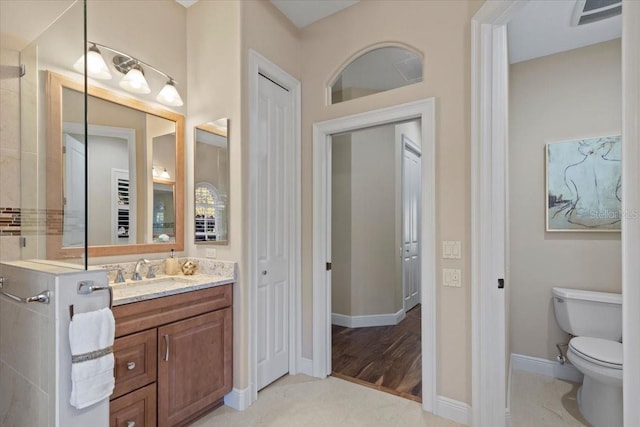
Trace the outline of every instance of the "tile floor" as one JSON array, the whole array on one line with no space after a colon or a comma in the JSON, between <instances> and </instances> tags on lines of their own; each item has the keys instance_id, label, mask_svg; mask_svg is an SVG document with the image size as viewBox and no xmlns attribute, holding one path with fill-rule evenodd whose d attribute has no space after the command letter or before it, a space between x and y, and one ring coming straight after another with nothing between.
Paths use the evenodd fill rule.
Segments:
<instances>
[{"instance_id":1,"label":"tile floor","mask_svg":"<svg viewBox=\"0 0 640 427\"><path fill-rule=\"evenodd\" d=\"M513 370L511 380L511 427L534 427L591 426L579 413L576 397L579 384L521 371Z\"/></svg>"},{"instance_id":2,"label":"tile floor","mask_svg":"<svg viewBox=\"0 0 640 427\"><path fill-rule=\"evenodd\" d=\"M425 426L432 427L459 426L458 424L422 411L420 403L332 377L321 380L302 375L284 377L261 391L258 400L247 410L240 412L225 406L218 409L193 424L192 427L247 427L251 426L272 427L378 427L398 426L409 427Z\"/></svg>"},{"instance_id":3,"label":"tile floor","mask_svg":"<svg viewBox=\"0 0 640 427\"><path fill-rule=\"evenodd\" d=\"M301 426L314 427L374 427L378 426L429 427L459 426L453 422L422 411L419 403L332 377L321 380L302 375L284 377L260 392L258 401L245 411L237 411L225 406L218 409L194 423L191 427L212 427L216 426L233 427L297 427ZM520 371L512 371L511 427L590 426L579 414L576 399L578 384Z\"/></svg>"}]
</instances>

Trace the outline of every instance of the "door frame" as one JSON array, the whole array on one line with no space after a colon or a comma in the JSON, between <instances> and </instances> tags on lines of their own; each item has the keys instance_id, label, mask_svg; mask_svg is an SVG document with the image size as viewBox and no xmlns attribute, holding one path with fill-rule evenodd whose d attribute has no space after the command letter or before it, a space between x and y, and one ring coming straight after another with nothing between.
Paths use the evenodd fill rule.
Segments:
<instances>
[{"instance_id":1,"label":"door frame","mask_svg":"<svg viewBox=\"0 0 640 427\"><path fill-rule=\"evenodd\" d=\"M414 119L421 118L422 150L421 162L422 172L421 250L422 358L422 406L424 410L432 412L436 409L437 387L436 298L436 257L435 238L436 234L435 205L435 98L428 98L422 100L366 112L313 124L313 376L323 379L330 374L331 358L331 272L326 270L326 263L330 262L331 208L331 189L330 185L331 171L331 135L379 125Z\"/></svg>"},{"instance_id":2,"label":"door frame","mask_svg":"<svg viewBox=\"0 0 640 427\"><path fill-rule=\"evenodd\" d=\"M504 261L493 256L497 242L490 239L496 227L506 228L506 210L497 214L491 209L497 203L506 207L507 140L508 108L508 69L506 35L506 23L525 5L527 0L511 0L507 1L485 2L471 20L472 47L471 70L471 196L472 324L472 403L471 426L504 426L506 421L506 346L504 332L504 296L500 297L495 280L503 274ZM640 2L623 0L622 66L623 76L623 213L622 244L622 263L624 367L624 425L637 425L640 421L640 407L635 399L640 393L640 265L636 262L640 255L640 221L631 214L640 212L640 195L636 193L640 182L640 124L637 118L640 112Z\"/></svg>"},{"instance_id":3,"label":"door frame","mask_svg":"<svg viewBox=\"0 0 640 427\"><path fill-rule=\"evenodd\" d=\"M292 99L294 135L293 147L294 169L292 203L289 207L292 220L289 226L290 235L289 248L289 373L296 374L300 371L302 350L301 341L301 310L302 306L301 291L301 89L301 83L285 71L252 49L249 49L248 91L249 111L249 189L247 234L248 242L248 260L247 264L248 278L249 319L248 332L248 360L250 403L256 402L257 398L257 297L258 269L254 262L257 252L257 220L259 213L257 209L258 186L257 177L259 135L258 110L258 83L261 73L288 91Z\"/></svg>"}]
</instances>

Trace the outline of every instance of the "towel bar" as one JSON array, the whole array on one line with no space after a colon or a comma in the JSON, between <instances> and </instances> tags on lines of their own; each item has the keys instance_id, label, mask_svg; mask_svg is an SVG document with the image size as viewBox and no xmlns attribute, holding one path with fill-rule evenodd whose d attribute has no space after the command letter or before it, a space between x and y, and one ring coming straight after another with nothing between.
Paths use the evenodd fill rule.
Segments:
<instances>
[{"instance_id":1,"label":"towel bar","mask_svg":"<svg viewBox=\"0 0 640 427\"><path fill-rule=\"evenodd\" d=\"M2 289L6 280L4 277L0 277L0 294L1 294L17 302L21 303L25 303L37 302L45 304L49 304L50 300L50 291L47 290L33 296L23 298L10 293L3 290Z\"/></svg>"},{"instance_id":2,"label":"towel bar","mask_svg":"<svg viewBox=\"0 0 640 427\"><path fill-rule=\"evenodd\" d=\"M92 281L78 281L77 293L81 295L87 295L92 293L95 291L108 290L109 294L109 308L111 309L113 305L113 290L111 286L107 285L97 285ZM70 317L73 318L74 312L74 306L70 304L69 309L70 313Z\"/></svg>"}]
</instances>

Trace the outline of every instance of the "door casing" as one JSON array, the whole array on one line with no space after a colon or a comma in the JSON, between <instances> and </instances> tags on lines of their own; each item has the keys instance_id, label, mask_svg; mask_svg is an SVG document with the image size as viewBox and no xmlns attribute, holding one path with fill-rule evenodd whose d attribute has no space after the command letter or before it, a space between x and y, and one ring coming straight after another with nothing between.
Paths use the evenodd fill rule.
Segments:
<instances>
[{"instance_id":1,"label":"door casing","mask_svg":"<svg viewBox=\"0 0 640 427\"><path fill-rule=\"evenodd\" d=\"M331 135L379 125L414 119L421 119L422 149L421 164L422 170L421 231L422 249L421 253L422 355L422 406L425 411L435 412L437 395L436 299L435 200L435 98L421 100L313 124L313 376L323 378L330 374L331 358L331 273L327 268L326 263L331 261L330 243L331 225L331 195L330 191L331 163Z\"/></svg>"}]
</instances>

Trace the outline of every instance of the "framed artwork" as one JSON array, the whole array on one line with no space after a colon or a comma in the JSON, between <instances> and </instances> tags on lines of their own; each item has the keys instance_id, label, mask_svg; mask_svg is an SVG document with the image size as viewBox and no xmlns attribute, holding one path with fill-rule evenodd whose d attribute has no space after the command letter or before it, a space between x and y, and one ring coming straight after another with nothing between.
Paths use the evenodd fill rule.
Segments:
<instances>
[{"instance_id":1,"label":"framed artwork","mask_svg":"<svg viewBox=\"0 0 640 427\"><path fill-rule=\"evenodd\" d=\"M547 231L608 231L620 231L621 217L621 136L612 136L547 143L546 148L546 171L547 196L546 227Z\"/></svg>"}]
</instances>

